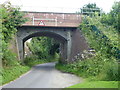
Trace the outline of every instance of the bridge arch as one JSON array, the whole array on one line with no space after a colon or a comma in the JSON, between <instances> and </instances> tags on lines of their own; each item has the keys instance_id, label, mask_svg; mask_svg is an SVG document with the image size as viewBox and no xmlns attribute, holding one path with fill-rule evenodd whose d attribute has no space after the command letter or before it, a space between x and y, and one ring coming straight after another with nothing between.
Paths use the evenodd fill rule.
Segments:
<instances>
[{"instance_id":1,"label":"bridge arch","mask_svg":"<svg viewBox=\"0 0 120 90\"><path fill-rule=\"evenodd\" d=\"M67 47L68 41L68 37L66 31L67 30L64 30L60 29L64 32L62 32L58 29L54 30L54 28L48 29L50 28L39 28L41 27L37 28L31 28L21 27L23 28L19 28L17 34L17 39L18 47L19 55L19 59L23 59L24 57L24 45L25 41L26 41L31 38L34 37L39 37L44 36L52 38L60 42L60 47L61 55L60 53L61 60L64 60L68 58L69 57L67 49L68 45Z\"/></svg>"},{"instance_id":2,"label":"bridge arch","mask_svg":"<svg viewBox=\"0 0 120 90\"><path fill-rule=\"evenodd\" d=\"M61 51L60 56L61 60L63 60L67 59L67 41L66 37L64 37L54 32L38 31L40 32L36 32L29 35L23 38L23 58L24 56L24 45L25 41L26 41L31 38L35 37L39 37L43 36L52 38L58 41L59 41L60 45L60 53Z\"/></svg>"},{"instance_id":3,"label":"bridge arch","mask_svg":"<svg viewBox=\"0 0 120 90\"><path fill-rule=\"evenodd\" d=\"M23 37L23 42L24 42L33 37L37 37L44 36L48 37L53 38L56 40L60 40L58 41L61 42L61 43L67 41L67 38L63 36L58 34L58 33L53 32L39 31L37 32L35 32L31 34L29 34Z\"/></svg>"},{"instance_id":4,"label":"bridge arch","mask_svg":"<svg viewBox=\"0 0 120 90\"><path fill-rule=\"evenodd\" d=\"M24 42L30 38L34 37L43 36L50 37L55 39L59 41L60 43L61 55L61 59L62 57L61 61L65 62L68 61L66 62L71 62L76 60L77 55L80 55L83 51L84 50L88 48L87 43L86 43L84 38L80 31L81 30L79 30L75 27L53 27L49 26L48 28L48 26L44 27L40 26L20 26L22 27L18 27L17 38L18 55L18 56L21 61L24 57Z\"/></svg>"}]
</instances>

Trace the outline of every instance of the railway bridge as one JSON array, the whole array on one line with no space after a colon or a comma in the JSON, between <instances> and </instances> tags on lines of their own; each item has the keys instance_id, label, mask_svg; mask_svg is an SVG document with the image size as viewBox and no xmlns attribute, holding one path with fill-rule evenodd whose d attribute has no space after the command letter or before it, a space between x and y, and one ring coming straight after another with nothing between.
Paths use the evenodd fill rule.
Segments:
<instances>
[{"instance_id":1,"label":"railway bridge","mask_svg":"<svg viewBox=\"0 0 120 90\"><path fill-rule=\"evenodd\" d=\"M33 37L44 36L53 38L59 41L60 42L61 60L63 62L68 61L66 62L71 62L75 61L78 57L78 56L80 57L83 51L89 48L86 42L84 37L81 32L78 28L82 20L81 17L81 15L77 13L62 13L44 12L25 12L25 17L29 18L29 21L24 24L20 27L18 27L17 38L17 45L18 49L19 59L23 59L24 57L24 42Z\"/></svg>"}]
</instances>

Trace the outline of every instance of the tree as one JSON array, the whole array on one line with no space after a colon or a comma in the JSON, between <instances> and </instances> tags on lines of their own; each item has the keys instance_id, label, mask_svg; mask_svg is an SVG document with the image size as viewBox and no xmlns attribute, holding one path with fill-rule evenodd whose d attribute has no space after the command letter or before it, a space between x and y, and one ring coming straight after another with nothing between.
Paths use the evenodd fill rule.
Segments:
<instances>
[{"instance_id":1,"label":"tree","mask_svg":"<svg viewBox=\"0 0 120 90\"><path fill-rule=\"evenodd\" d=\"M24 14L18 10L20 10L20 8L13 7L10 2L6 2L8 3L1 4L0 7L0 12L1 12L0 14L1 18L0 16L0 21L3 21L1 22L2 24L2 29L0 29L0 37L1 41L0 42L2 42L2 45L0 45L1 46L0 48L2 48L2 58L3 66L10 65L14 63L16 58L15 57L15 56L8 48L9 43L12 38L16 33L17 31L17 27L19 26L27 20L24 18L23 17Z\"/></svg>"},{"instance_id":2,"label":"tree","mask_svg":"<svg viewBox=\"0 0 120 90\"><path fill-rule=\"evenodd\" d=\"M24 18L23 17L24 14L18 10L20 10L20 8L18 8L12 7L11 3L9 2L6 3L1 5L0 4L2 15L1 14L2 18L2 33L4 37L5 38L3 38L5 42L10 42L8 41L12 38L12 34L13 36L17 31L17 29L16 28L21 25L27 20Z\"/></svg>"},{"instance_id":3,"label":"tree","mask_svg":"<svg viewBox=\"0 0 120 90\"><path fill-rule=\"evenodd\" d=\"M120 31L120 24L117 22L119 22L120 10L120 2L115 2L112 8L112 9L109 13L105 14L102 15L102 17L101 22L107 25L111 26L111 25L115 27L113 28L117 28L115 29L120 32L119 29Z\"/></svg>"},{"instance_id":4,"label":"tree","mask_svg":"<svg viewBox=\"0 0 120 90\"><path fill-rule=\"evenodd\" d=\"M57 51L58 53L59 43L58 42L51 38L47 37L34 37L34 39L33 37L31 41L28 45L28 47L29 47L31 52L32 52L33 55L37 55L39 58L40 59L46 59L50 57L48 56L54 56Z\"/></svg>"},{"instance_id":5,"label":"tree","mask_svg":"<svg viewBox=\"0 0 120 90\"><path fill-rule=\"evenodd\" d=\"M91 16L94 15L95 12L98 12L100 16L101 10L98 6L97 8L97 5L94 3L90 3L85 5L81 8L81 12L84 16L85 15Z\"/></svg>"}]
</instances>

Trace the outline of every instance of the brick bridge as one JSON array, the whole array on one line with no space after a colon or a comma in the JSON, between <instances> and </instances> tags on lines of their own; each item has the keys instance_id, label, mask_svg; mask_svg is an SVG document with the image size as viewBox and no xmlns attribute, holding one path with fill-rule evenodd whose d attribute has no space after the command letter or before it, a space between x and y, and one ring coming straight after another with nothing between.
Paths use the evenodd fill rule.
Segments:
<instances>
[{"instance_id":1,"label":"brick bridge","mask_svg":"<svg viewBox=\"0 0 120 90\"><path fill-rule=\"evenodd\" d=\"M19 59L23 59L24 57L24 42L30 38L35 37L41 36L45 36L53 38L59 41L60 42L61 60L63 62L68 61L66 62L71 62L76 60L78 56L80 57L83 51L84 50L88 49L87 43L86 42L80 30L77 28L81 22L81 15L76 13L59 13L37 12L24 12L27 14L24 16L29 18L29 21L24 24L20 27L18 28L17 37L17 43L18 49Z\"/></svg>"}]
</instances>

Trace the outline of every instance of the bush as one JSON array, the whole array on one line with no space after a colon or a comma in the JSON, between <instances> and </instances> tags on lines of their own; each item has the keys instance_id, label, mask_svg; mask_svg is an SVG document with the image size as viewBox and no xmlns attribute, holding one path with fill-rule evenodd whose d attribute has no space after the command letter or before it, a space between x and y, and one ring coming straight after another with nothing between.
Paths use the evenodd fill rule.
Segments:
<instances>
[{"instance_id":1,"label":"bush","mask_svg":"<svg viewBox=\"0 0 120 90\"><path fill-rule=\"evenodd\" d=\"M3 66L10 66L19 65L19 63L17 59L16 54L10 51L11 50L6 50L3 54L3 59L2 60Z\"/></svg>"},{"instance_id":2,"label":"bush","mask_svg":"<svg viewBox=\"0 0 120 90\"><path fill-rule=\"evenodd\" d=\"M120 81L120 77L118 71L118 63L114 62L108 62L104 64L103 69L101 73L101 74L106 75L102 78L105 80L114 81Z\"/></svg>"},{"instance_id":3,"label":"bush","mask_svg":"<svg viewBox=\"0 0 120 90\"><path fill-rule=\"evenodd\" d=\"M0 83L4 84L9 82L17 78L21 75L29 70L30 70L30 68L26 66L17 65L17 66L6 68L8 67L3 68L2 70L1 77L2 75L2 80L0 80L1 81L3 82L0 82Z\"/></svg>"},{"instance_id":4,"label":"bush","mask_svg":"<svg viewBox=\"0 0 120 90\"><path fill-rule=\"evenodd\" d=\"M75 62L71 64L59 64L61 63L56 64L56 68L64 72L67 72L75 74L82 77L89 78L89 80L101 80L114 81L118 81L120 78L118 71L118 66L117 62L111 61L107 58L102 56L98 56L100 55L94 57L81 61Z\"/></svg>"},{"instance_id":5,"label":"bush","mask_svg":"<svg viewBox=\"0 0 120 90\"><path fill-rule=\"evenodd\" d=\"M33 55L35 56L31 55L33 56L28 56L23 60L25 65L31 66L30 67L35 65L38 64L43 63L43 61L38 58L38 56Z\"/></svg>"},{"instance_id":6,"label":"bush","mask_svg":"<svg viewBox=\"0 0 120 90\"><path fill-rule=\"evenodd\" d=\"M93 48L96 52L95 56L86 59L81 61L82 60L78 60L78 62L74 62L76 63L61 65L63 64L57 64L56 67L57 68L63 71L73 73L80 76L88 78L90 78L90 80L105 80L114 81L118 81L120 77L118 71L118 63L120 60L120 55L119 57L120 52L120 48L116 45L118 45L118 38L117 33L112 26L108 26L104 25L99 21L101 21L99 16L97 16L90 18L91 17L87 17L83 18L83 21L80 27L87 41L91 48ZM116 36L114 37L109 37L111 36Z\"/></svg>"},{"instance_id":7,"label":"bush","mask_svg":"<svg viewBox=\"0 0 120 90\"><path fill-rule=\"evenodd\" d=\"M25 62L22 62L26 65L31 67L35 65L45 63L58 61L59 57L60 56L56 53L54 56L50 56L46 59L42 58L44 59L39 58L38 55L34 55L28 56L23 60Z\"/></svg>"},{"instance_id":8,"label":"bush","mask_svg":"<svg viewBox=\"0 0 120 90\"><path fill-rule=\"evenodd\" d=\"M16 26L17 27L23 24L26 20L27 19L23 18L24 14L18 10L21 8L14 8L11 4L10 2L6 2L8 3L0 4L0 12L3 12L1 13L3 14L0 13L1 17L0 15L0 21L2 21L0 28L0 39L2 43L0 43L0 47L2 50L2 51L0 50L0 57L2 60L3 65L2 63L3 68L0 67L0 74L3 76L0 76L0 83L4 84L10 82L10 81L15 79L21 75L22 74L29 70L29 67L20 65L20 63L17 59L16 54L9 50L9 45L10 41L14 35L15 35L17 31L17 30ZM1 27L2 25L2 29Z\"/></svg>"},{"instance_id":9,"label":"bush","mask_svg":"<svg viewBox=\"0 0 120 90\"><path fill-rule=\"evenodd\" d=\"M23 18L24 14L18 10L20 10L20 8L14 8L11 4L10 2L6 2L8 3L0 4L0 12L2 12L0 19L1 22L2 20L2 31L0 28L0 39L2 43L1 49L2 47L2 53L0 53L0 54L4 55L2 56L3 66L11 66L17 64L18 64L18 63L16 59L17 59L15 54L9 50L8 45L9 47L9 43L12 38L16 33L17 31L16 27L17 27L23 24L26 20L27 19Z\"/></svg>"},{"instance_id":10,"label":"bush","mask_svg":"<svg viewBox=\"0 0 120 90\"><path fill-rule=\"evenodd\" d=\"M32 38L32 39L30 43L28 43L28 46L33 55L37 55L39 59L49 59L50 56L54 56L56 53L57 52L58 54L59 43L53 39L48 37L36 37Z\"/></svg>"}]
</instances>

